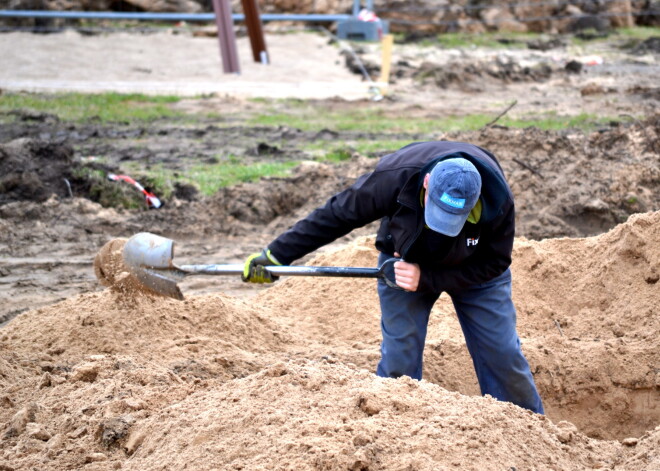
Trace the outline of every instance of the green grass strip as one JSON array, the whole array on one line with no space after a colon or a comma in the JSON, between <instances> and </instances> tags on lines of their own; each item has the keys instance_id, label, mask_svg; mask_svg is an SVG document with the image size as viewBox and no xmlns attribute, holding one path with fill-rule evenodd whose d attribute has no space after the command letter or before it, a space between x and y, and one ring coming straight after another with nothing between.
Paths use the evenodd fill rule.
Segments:
<instances>
[{"instance_id":1,"label":"green grass strip","mask_svg":"<svg viewBox=\"0 0 660 471\"><path fill-rule=\"evenodd\" d=\"M323 129L363 133L398 133L431 134L442 132L472 131L481 129L493 120L495 114L474 114L462 116L448 116L440 119L393 117L388 117L381 109L343 110L339 112L325 112L309 107L301 110L293 110L289 113L278 113L264 114L248 119L248 125L279 126L283 124L303 130L317 132ZM611 119L583 113L576 116L559 116L550 113L540 116L512 118L506 116L497 121L499 125L517 128L523 128L533 126L543 130L556 130L570 128L576 128L587 130L596 128Z\"/></svg>"},{"instance_id":2,"label":"green grass strip","mask_svg":"<svg viewBox=\"0 0 660 471\"><path fill-rule=\"evenodd\" d=\"M355 152L368 156L373 156L396 151L402 147L411 143L411 140L396 140L381 139L377 140L361 140L337 142L315 141L302 145L303 150L312 154L316 160L318 160L336 163L349 160Z\"/></svg>"},{"instance_id":3,"label":"green grass strip","mask_svg":"<svg viewBox=\"0 0 660 471\"><path fill-rule=\"evenodd\" d=\"M0 96L0 112L8 112L18 110L29 110L52 114L64 121L82 122L90 120L97 120L101 122L108 122L129 123L139 121L152 121L157 119L177 117L184 115L170 108L170 104L178 102L181 98L173 96L149 96L142 94L103 93L99 94L69 93L48 94L6 93Z\"/></svg>"},{"instance_id":4,"label":"green grass strip","mask_svg":"<svg viewBox=\"0 0 660 471\"><path fill-rule=\"evenodd\" d=\"M166 197L171 193L176 182L188 183L196 186L203 195L208 196L215 194L220 188L227 187L240 183L257 181L263 177L282 177L287 175L292 168L299 164L296 160L286 162L265 162L251 163L223 162L215 164L200 164L194 165L182 171L178 170L167 169L160 165L154 167L146 171L142 168L142 173L150 178L156 191Z\"/></svg>"}]
</instances>

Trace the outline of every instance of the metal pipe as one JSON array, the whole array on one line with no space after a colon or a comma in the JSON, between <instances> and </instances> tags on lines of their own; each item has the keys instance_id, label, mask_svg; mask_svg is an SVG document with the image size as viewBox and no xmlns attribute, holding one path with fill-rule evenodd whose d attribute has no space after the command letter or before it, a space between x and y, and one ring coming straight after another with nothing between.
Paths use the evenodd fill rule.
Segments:
<instances>
[{"instance_id":1,"label":"metal pipe","mask_svg":"<svg viewBox=\"0 0 660 471\"><path fill-rule=\"evenodd\" d=\"M359 13L361 4L361 0L354 0L353 5L353 10L352 8L353 16L356 17L357 17Z\"/></svg>"},{"instance_id":2,"label":"metal pipe","mask_svg":"<svg viewBox=\"0 0 660 471\"><path fill-rule=\"evenodd\" d=\"M231 6L229 0L212 0L213 5L222 61L224 73L240 73L240 68L234 30L231 17Z\"/></svg>"},{"instance_id":3,"label":"metal pipe","mask_svg":"<svg viewBox=\"0 0 660 471\"><path fill-rule=\"evenodd\" d=\"M30 10L0 10L0 18L49 18L82 19L137 20L193 21L208 22L216 21L213 13L160 13L138 12L110 12L88 11L64 11ZM318 14L260 14L261 21L331 22L348 20L353 16L346 14L336 14L332 15ZM232 21L245 21L245 14L232 14Z\"/></svg>"},{"instance_id":4,"label":"metal pipe","mask_svg":"<svg viewBox=\"0 0 660 471\"><path fill-rule=\"evenodd\" d=\"M270 62L263 32L257 0L242 0L243 11L246 19L246 25L251 45L254 61L258 63L269 64Z\"/></svg>"}]
</instances>

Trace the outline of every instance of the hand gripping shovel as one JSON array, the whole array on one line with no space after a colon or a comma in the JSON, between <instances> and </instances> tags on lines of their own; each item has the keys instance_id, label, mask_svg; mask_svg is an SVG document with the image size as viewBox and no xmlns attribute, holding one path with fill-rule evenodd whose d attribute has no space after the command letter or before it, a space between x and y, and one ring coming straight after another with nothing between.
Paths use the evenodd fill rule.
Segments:
<instances>
[{"instance_id":1,"label":"hand gripping shovel","mask_svg":"<svg viewBox=\"0 0 660 471\"><path fill-rule=\"evenodd\" d=\"M239 275L243 273L244 264L175 265L173 261L174 253L174 241L154 234L144 232L135 235L128 239L123 249L123 259L131 274L142 284L149 289L159 294L180 300L185 299L176 283L191 275ZM387 260L378 268L340 267L306 266L270 266L264 267L272 274L278 276L313 276L338 277L382 278L389 286L400 289L394 280L394 263L400 259L392 258Z\"/></svg>"}]
</instances>

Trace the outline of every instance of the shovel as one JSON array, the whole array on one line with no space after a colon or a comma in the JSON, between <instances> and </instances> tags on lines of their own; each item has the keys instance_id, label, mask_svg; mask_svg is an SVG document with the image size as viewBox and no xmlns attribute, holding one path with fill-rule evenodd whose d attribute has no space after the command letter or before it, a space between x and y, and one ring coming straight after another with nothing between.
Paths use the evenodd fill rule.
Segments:
<instances>
[{"instance_id":1,"label":"shovel","mask_svg":"<svg viewBox=\"0 0 660 471\"><path fill-rule=\"evenodd\" d=\"M128 239L123 248L123 260L132 275L143 285L158 294L180 300L185 298L176 283L191 275L239 275L243 273L244 264L175 265L173 261L174 253L174 241L151 233L143 232L135 235ZM310 266L268 266L264 267L272 274L278 276L306 276L376 278L383 279L385 283L394 288L401 289L395 282L394 271L394 262L401 260L397 258L389 258L377 268Z\"/></svg>"}]
</instances>

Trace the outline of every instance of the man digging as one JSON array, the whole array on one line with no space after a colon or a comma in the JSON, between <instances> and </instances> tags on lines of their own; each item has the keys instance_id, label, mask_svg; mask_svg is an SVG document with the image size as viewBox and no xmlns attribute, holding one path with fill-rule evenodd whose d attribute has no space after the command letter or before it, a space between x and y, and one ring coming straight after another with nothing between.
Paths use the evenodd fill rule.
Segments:
<instances>
[{"instance_id":1,"label":"man digging","mask_svg":"<svg viewBox=\"0 0 660 471\"><path fill-rule=\"evenodd\" d=\"M352 186L337 194L274 240L260 253L250 255L244 264L243 281L259 283L272 282L278 278L267 271L263 266L288 264L366 224L381 218L375 246L380 251L379 264L394 256L402 259L394 264L396 287L389 286L382 278L378 280L382 332L381 357L376 373L382 377L398 377L405 375L421 380L423 354L430 311L443 291L451 297L471 356L482 393L543 414L543 407L527 361L522 352L516 328L516 312L511 297L511 258L515 228L515 218L513 196L498 162L489 151L468 143L440 141L414 143L382 158L373 172L361 176Z\"/></svg>"}]
</instances>

